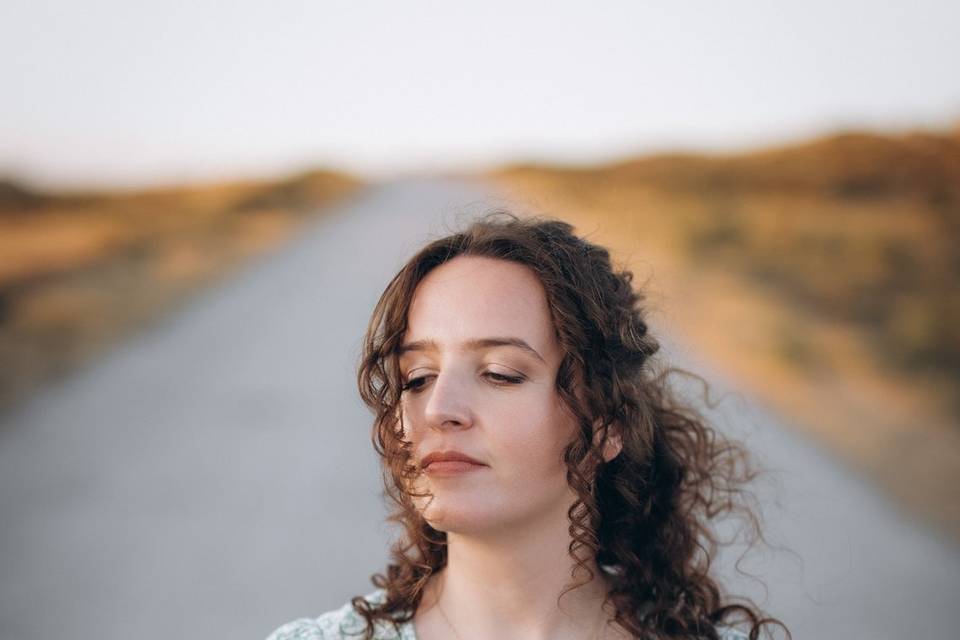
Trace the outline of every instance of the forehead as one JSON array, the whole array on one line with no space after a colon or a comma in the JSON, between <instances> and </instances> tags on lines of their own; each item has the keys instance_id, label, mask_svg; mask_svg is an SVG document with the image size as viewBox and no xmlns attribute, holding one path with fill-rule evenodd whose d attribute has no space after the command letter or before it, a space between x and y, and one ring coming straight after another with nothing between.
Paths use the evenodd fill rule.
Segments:
<instances>
[{"instance_id":1,"label":"forehead","mask_svg":"<svg viewBox=\"0 0 960 640\"><path fill-rule=\"evenodd\" d=\"M533 271L524 265L504 260L473 256L458 256L431 271L418 285L409 310L406 340L432 339L452 347L468 340L492 336L514 336L525 340L541 353L550 352L556 347L554 330L544 288Z\"/></svg>"}]
</instances>

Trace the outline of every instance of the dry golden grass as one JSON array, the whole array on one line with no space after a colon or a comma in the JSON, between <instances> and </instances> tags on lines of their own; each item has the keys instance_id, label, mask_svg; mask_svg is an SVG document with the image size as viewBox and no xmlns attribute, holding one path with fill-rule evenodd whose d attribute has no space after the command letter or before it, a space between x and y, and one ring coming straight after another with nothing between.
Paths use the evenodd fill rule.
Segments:
<instances>
[{"instance_id":1,"label":"dry golden grass","mask_svg":"<svg viewBox=\"0 0 960 640\"><path fill-rule=\"evenodd\" d=\"M532 209L570 220L582 232L613 248L616 257L648 283L655 324L666 325L764 400L772 404L902 500L960 537L960 404L960 286L960 131L950 134L873 135L855 134L830 137L794 147L725 157L663 156L588 168L511 167L492 175L513 199L528 203Z\"/></svg>"},{"instance_id":2,"label":"dry golden grass","mask_svg":"<svg viewBox=\"0 0 960 640\"><path fill-rule=\"evenodd\" d=\"M8 405L51 376L74 367L130 331L150 321L206 283L216 279L247 258L276 249L305 222L359 185L354 179L337 173L318 171L275 182L242 182L120 193L37 194L9 183L0 183L0 359L5 363L0 376L0 407Z\"/></svg>"}]
</instances>

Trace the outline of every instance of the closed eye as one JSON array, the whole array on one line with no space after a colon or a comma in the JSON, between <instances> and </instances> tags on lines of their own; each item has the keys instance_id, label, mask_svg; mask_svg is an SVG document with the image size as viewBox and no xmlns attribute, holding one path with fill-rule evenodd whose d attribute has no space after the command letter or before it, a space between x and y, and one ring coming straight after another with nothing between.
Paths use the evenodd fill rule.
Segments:
<instances>
[{"instance_id":1,"label":"closed eye","mask_svg":"<svg viewBox=\"0 0 960 640\"><path fill-rule=\"evenodd\" d=\"M524 377L520 376L511 376L490 371L483 374L499 386L505 386L519 384L524 381ZM433 376L421 376L411 379L401 386L401 391L409 391L416 393L422 389L428 378Z\"/></svg>"},{"instance_id":2,"label":"closed eye","mask_svg":"<svg viewBox=\"0 0 960 640\"><path fill-rule=\"evenodd\" d=\"M411 379L404 384L401 388L402 391L411 391L415 393L420 390L422 383L426 380L426 376L422 376L415 378Z\"/></svg>"},{"instance_id":3,"label":"closed eye","mask_svg":"<svg viewBox=\"0 0 960 640\"><path fill-rule=\"evenodd\" d=\"M518 384L523 382L523 377L515 376L510 376L493 372L487 372L486 375L492 379L505 384Z\"/></svg>"}]
</instances>

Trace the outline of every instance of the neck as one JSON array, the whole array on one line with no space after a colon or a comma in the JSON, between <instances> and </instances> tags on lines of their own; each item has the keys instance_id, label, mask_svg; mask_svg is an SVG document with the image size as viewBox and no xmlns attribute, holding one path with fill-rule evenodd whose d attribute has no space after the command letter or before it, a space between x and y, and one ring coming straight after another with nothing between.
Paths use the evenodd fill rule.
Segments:
<instances>
[{"instance_id":1,"label":"neck","mask_svg":"<svg viewBox=\"0 0 960 640\"><path fill-rule=\"evenodd\" d=\"M570 584L576 563L567 550L570 542L565 512L561 522L542 526L529 526L480 535L448 533L447 564L425 594L424 604L430 608L437 601L461 640L476 638L515 637L529 639L590 638L598 626L601 605L606 594L606 586L592 557L586 565L595 575L591 582L566 593L558 603L558 598L566 586ZM588 575L579 568L576 575L579 582Z\"/></svg>"}]
</instances>

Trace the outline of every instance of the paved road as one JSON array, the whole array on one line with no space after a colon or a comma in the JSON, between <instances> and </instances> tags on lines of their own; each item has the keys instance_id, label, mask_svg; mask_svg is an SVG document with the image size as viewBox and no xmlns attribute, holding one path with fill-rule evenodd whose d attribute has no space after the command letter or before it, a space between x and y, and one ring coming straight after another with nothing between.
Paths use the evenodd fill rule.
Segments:
<instances>
[{"instance_id":1,"label":"paved road","mask_svg":"<svg viewBox=\"0 0 960 640\"><path fill-rule=\"evenodd\" d=\"M368 439L370 417L356 396L354 374L360 339L376 297L403 260L428 238L499 202L475 185L435 182L405 182L369 189L305 234L281 254L258 263L77 374L49 388L0 419L0 633L3 640L208 638L261 639L283 620L320 613L370 589L368 575L382 566L389 532L383 522L379 477ZM767 506L770 539L796 553L763 551L745 566L762 574L771 594L765 605L793 625L796 639L954 638L960 591L960 550L906 518L867 485L748 399L726 403L717 419L756 448L776 480L757 488ZM731 385L676 345L671 352L683 364L707 373L720 390ZM761 596L757 583L737 580L737 587Z\"/></svg>"}]
</instances>

